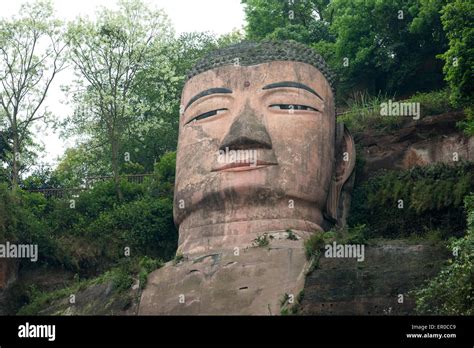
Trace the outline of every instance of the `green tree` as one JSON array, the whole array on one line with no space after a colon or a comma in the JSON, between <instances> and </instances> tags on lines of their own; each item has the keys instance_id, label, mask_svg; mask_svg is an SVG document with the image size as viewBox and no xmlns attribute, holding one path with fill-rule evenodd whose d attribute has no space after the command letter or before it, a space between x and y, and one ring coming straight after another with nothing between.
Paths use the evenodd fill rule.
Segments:
<instances>
[{"instance_id":1,"label":"green tree","mask_svg":"<svg viewBox=\"0 0 474 348\"><path fill-rule=\"evenodd\" d=\"M354 1L342 0L334 0L329 7L335 12L331 30L337 37L333 64L341 76L342 89L351 90L367 89L373 95L380 92L405 94L422 89L427 85L431 88L439 87L442 82L441 66L434 61L435 54L445 51L445 41L441 32L428 25L422 25L427 16L422 14L418 17L420 9L418 2L414 0L398 1L358 0ZM432 32L437 33L433 37Z\"/></svg>"},{"instance_id":2,"label":"green tree","mask_svg":"<svg viewBox=\"0 0 474 348\"><path fill-rule=\"evenodd\" d=\"M391 1L369 0L338 0L328 1L302 0L298 1L260 0L242 0L247 21L246 35L249 40L274 39L286 40L291 39L309 45L322 55L339 77L338 89L339 99L345 99L356 91L367 90L370 94L377 95L381 92L385 94L409 94L415 91L425 89L436 89L443 86L442 67L441 61L436 59L436 55L446 51L447 41L441 25L440 12L447 0L399 0Z\"/></svg>"},{"instance_id":3,"label":"green tree","mask_svg":"<svg viewBox=\"0 0 474 348\"><path fill-rule=\"evenodd\" d=\"M314 43L323 40L332 40L328 30L332 17L331 13L328 9L329 0L293 0L289 1L273 0L242 0L247 21L246 32L247 38L251 40L270 39L293 40L308 44Z\"/></svg>"},{"instance_id":4,"label":"green tree","mask_svg":"<svg viewBox=\"0 0 474 348\"><path fill-rule=\"evenodd\" d=\"M21 186L24 189L28 190L32 190L48 188L59 188L61 185L59 179L54 174L53 170L49 166L43 165L39 165L35 170L22 181Z\"/></svg>"},{"instance_id":5,"label":"green tree","mask_svg":"<svg viewBox=\"0 0 474 348\"><path fill-rule=\"evenodd\" d=\"M2 111L1 116L11 136L11 150L8 162L11 166L11 182L14 189L18 185L21 166L20 160L25 160L25 154L28 142L31 142L31 127L39 121L51 121L51 114L42 106L54 77L65 67L65 62L62 58L65 45L62 40L62 23L53 17L53 9L51 3L41 1L22 5L19 17L0 20L0 107Z\"/></svg>"},{"instance_id":6,"label":"green tree","mask_svg":"<svg viewBox=\"0 0 474 348\"><path fill-rule=\"evenodd\" d=\"M474 98L474 86L472 80L474 72L474 3L462 0L455 0L446 5L443 9L441 18L449 43L449 49L443 54L439 56L445 60L444 70L445 78L449 85L451 90L451 102L456 106L466 107L467 121L463 122L463 126L468 134L474 135L474 110L472 105Z\"/></svg>"},{"instance_id":7,"label":"green tree","mask_svg":"<svg viewBox=\"0 0 474 348\"><path fill-rule=\"evenodd\" d=\"M82 18L69 25L67 36L70 58L74 64L79 80L77 87L72 93L73 99L77 107L75 112L69 123L76 133L94 136L99 142L109 144L111 165L118 199L123 199L119 184L120 164L123 136L129 129L139 138L136 111L140 110L143 115L150 106L139 99L131 92L141 71L157 59L156 55L164 44L172 38L173 32L171 25L163 12L148 8L142 1L119 1L119 10L100 9L95 22ZM152 66L165 75L172 74L168 63Z\"/></svg>"},{"instance_id":8,"label":"green tree","mask_svg":"<svg viewBox=\"0 0 474 348\"><path fill-rule=\"evenodd\" d=\"M73 148L68 148L63 155L53 173L62 187L71 188L85 186L87 177L104 175L105 174L110 173L110 168L109 153L104 153L104 146L98 146L94 147L92 141L86 143L80 144Z\"/></svg>"},{"instance_id":9,"label":"green tree","mask_svg":"<svg viewBox=\"0 0 474 348\"><path fill-rule=\"evenodd\" d=\"M7 130L3 131L0 131L0 161L5 162L7 159L7 155L11 150L10 141L11 137L11 133Z\"/></svg>"}]
</instances>

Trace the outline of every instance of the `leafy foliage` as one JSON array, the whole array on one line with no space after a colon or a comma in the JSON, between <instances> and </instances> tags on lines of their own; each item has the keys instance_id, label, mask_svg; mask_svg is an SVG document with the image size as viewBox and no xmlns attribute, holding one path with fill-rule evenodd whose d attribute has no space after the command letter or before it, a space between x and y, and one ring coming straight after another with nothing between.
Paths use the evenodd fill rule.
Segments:
<instances>
[{"instance_id":1,"label":"leafy foliage","mask_svg":"<svg viewBox=\"0 0 474 348\"><path fill-rule=\"evenodd\" d=\"M474 193L465 197L464 203L467 214L467 231L465 236L461 238L452 240L450 246L453 256L439 274L424 287L415 292L417 307L417 311L422 314L439 315L474 315Z\"/></svg>"},{"instance_id":2,"label":"leafy foliage","mask_svg":"<svg viewBox=\"0 0 474 348\"><path fill-rule=\"evenodd\" d=\"M365 224L368 230L367 237L396 237L414 234L421 235L428 231L439 229L444 238L462 234L465 228L465 217L461 208L464 197L474 189L473 170L473 163L463 162L455 165L439 164L423 167L416 167L409 170L399 171L382 171L354 189L351 207L351 211L348 221L350 225ZM403 201L403 208L399 208L400 200Z\"/></svg>"},{"instance_id":3,"label":"leafy foliage","mask_svg":"<svg viewBox=\"0 0 474 348\"><path fill-rule=\"evenodd\" d=\"M119 11L114 11L103 8L97 15L97 20L91 21L83 17L68 25L67 38L70 47L69 56L74 65L78 79L76 88L72 91L71 96L76 106L75 114L67 120L72 132L96 137L109 146L111 163L116 191L118 199L122 199L118 181L121 153L132 153L122 148L123 134L129 132L139 139L143 137L140 131L143 121L140 116L153 109L153 104L147 103L132 90L144 82L164 93L160 88L162 80L171 80L175 78L174 70L167 59L159 53L172 37L173 31L165 13L152 10L139 0L119 1ZM146 78L149 77L159 77L158 81L151 81ZM146 70L147 74L141 74Z\"/></svg>"},{"instance_id":4,"label":"leafy foliage","mask_svg":"<svg viewBox=\"0 0 474 348\"><path fill-rule=\"evenodd\" d=\"M326 242L326 240L324 234L322 233L316 232L318 233L315 233L308 239L304 242L305 252L305 253L307 260L309 260L316 254L322 251Z\"/></svg>"},{"instance_id":5,"label":"leafy foliage","mask_svg":"<svg viewBox=\"0 0 474 348\"><path fill-rule=\"evenodd\" d=\"M474 5L471 1L455 0L446 5L443 9L441 18L449 43L449 49L440 56L445 60L444 70L445 77L448 82L451 89L451 99L454 105L467 105L472 104L474 93L474 89L472 79L474 64L474 28L472 23L474 22Z\"/></svg>"},{"instance_id":6,"label":"leafy foliage","mask_svg":"<svg viewBox=\"0 0 474 348\"><path fill-rule=\"evenodd\" d=\"M61 266L84 275L95 274L112 266L124 258L124 248L129 248L131 256L146 256L156 259L170 260L174 255L177 244L177 234L172 215L172 204L174 177L174 152L156 165L157 171L153 177L141 184L120 181L120 186L123 193L123 200L119 202L116 197L114 183L110 181L96 183L92 189L83 192L72 200L48 198L39 193L31 193L21 190L16 194L9 191L5 184L0 187L0 240L6 240L37 244L40 253L38 262L52 266Z\"/></svg>"},{"instance_id":7,"label":"leafy foliage","mask_svg":"<svg viewBox=\"0 0 474 348\"><path fill-rule=\"evenodd\" d=\"M307 44L325 40L330 41L332 37L329 32L328 21L331 15L327 9L328 0L296 0L292 2L275 0L242 0L244 7L247 23L246 32L248 38L252 40L269 39L293 40Z\"/></svg>"},{"instance_id":8,"label":"leafy foliage","mask_svg":"<svg viewBox=\"0 0 474 348\"><path fill-rule=\"evenodd\" d=\"M443 86L441 63L434 57L447 49L447 40L441 24L440 12L447 0L424 1L333 0L296 0L291 2L283 1L243 0L247 24L246 31L248 39L254 40L267 39L291 39L310 45L321 54L340 77L338 91L340 100L345 99L355 91L366 90L373 95L383 93L404 95L418 90L439 88Z\"/></svg>"},{"instance_id":9,"label":"leafy foliage","mask_svg":"<svg viewBox=\"0 0 474 348\"><path fill-rule=\"evenodd\" d=\"M65 68L64 52L65 46L62 35L62 23L54 18L53 5L48 1L38 1L36 2L23 4L18 17L10 19L0 18L0 122L10 134L11 144L7 158L8 168L11 173L10 177L12 186L16 189L19 182L19 175L23 168L21 163L32 157L27 155L32 145L31 128L40 121L48 123L52 120L52 115L42 106L52 82L57 74Z\"/></svg>"},{"instance_id":10,"label":"leafy foliage","mask_svg":"<svg viewBox=\"0 0 474 348\"><path fill-rule=\"evenodd\" d=\"M120 297L121 294L126 294L130 289L135 278L138 277L140 281L146 282L147 275L152 271L162 266L162 262L145 256L126 259L121 261L117 266L110 269L97 277L86 279L82 279L76 276L74 281L69 283L66 287L48 292L44 292L31 285L27 290L23 289L24 295L24 302L18 312L19 315L36 315L56 301L63 299L69 299L70 294L76 294L92 286L103 284L110 284L111 290L108 300L111 301ZM86 306L83 310L87 310Z\"/></svg>"}]
</instances>

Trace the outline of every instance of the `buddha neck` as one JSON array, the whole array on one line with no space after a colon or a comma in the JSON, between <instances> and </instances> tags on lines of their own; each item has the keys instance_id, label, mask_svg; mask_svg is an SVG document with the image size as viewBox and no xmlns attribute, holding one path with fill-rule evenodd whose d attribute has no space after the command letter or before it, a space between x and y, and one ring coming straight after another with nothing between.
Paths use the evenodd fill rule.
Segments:
<instances>
[{"instance_id":1,"label":"buddha neck","mask_svg":"<svg viewBox=\"0 0 474 348\"><path fill-rule=\"evenodd\" d=\"M196 254L221 250L231 250L251 246L255 239L266 233L291 230L304 239L316 231L322 231L323 219L322 213L313 204L296 201L291 209L287 201L275 205L253 206L242 207L238 209L231 209L232 206L223 207L223 210L211 211L200 209L191 212L182 222L179 227L179 241L178 252L184 254Z\"/></svg>"}]
</instances>

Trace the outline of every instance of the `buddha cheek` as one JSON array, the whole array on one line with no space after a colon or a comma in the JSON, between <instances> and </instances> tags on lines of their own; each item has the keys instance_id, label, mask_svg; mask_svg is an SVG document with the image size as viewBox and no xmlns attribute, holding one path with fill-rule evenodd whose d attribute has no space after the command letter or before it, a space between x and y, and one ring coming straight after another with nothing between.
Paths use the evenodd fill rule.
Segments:
<instances>
[{"instance_id":1,"label":"buddha cheek","mask_svg":"<svg viewBox=\"0 0 474 348\"><path fill-rule=\"evenodd\" d=\"M298 198L307 201L315 203L319 206L323 207L327 192L326 188L329 184L329 180L332 169L332 161L327 160L333 156L330 146L325 143L327 137L319 133L317 128L314 122L299 126L292 131L273 133L272 138L275 152L278 162L278 171L269 171L269 181L272 186L280 188L284 192L286 196ZM285 127L275 125L275 129L285 129Z\"/></svg>"},{"instance_id":2,"label":"buddha cheek","mask_svg":"<svg viewBox=\"0 0 474 348\"><path fill-rule=\"evenodd\" d=\"M186 200L186 204L192 204L200 199L190 192L198 192L202 193L208 191L210 187L215 186L215 176L210 171L215 154L217 145L213 143L212 139L202 139L199 141L192 141L191 137L188 137L186 146L184 141L180 144L177 152L176 175L176 192L180 198Z\"/></svg>"}]
</instances>

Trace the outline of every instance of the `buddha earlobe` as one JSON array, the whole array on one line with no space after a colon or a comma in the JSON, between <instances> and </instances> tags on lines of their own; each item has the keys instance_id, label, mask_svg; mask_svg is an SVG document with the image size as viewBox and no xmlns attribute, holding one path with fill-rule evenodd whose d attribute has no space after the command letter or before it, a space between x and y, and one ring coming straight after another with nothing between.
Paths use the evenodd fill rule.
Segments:
<instances>
[{"instance_id":1,"label":"buddha earlobe","mask_svg":"<svg viewBox=\"0 0 474 348\"><path fill-rule=\"evenodd\" d=\"M343 225L347 212L344 212L344 206L340 207L341 197L343 192L343 188L353 173L356 160L356 153L355 144L352 136L343 123L336 123L335 160L329 188L328 196L326 204L325 218L334 224Z\"/></svg>"}]
</instances>

